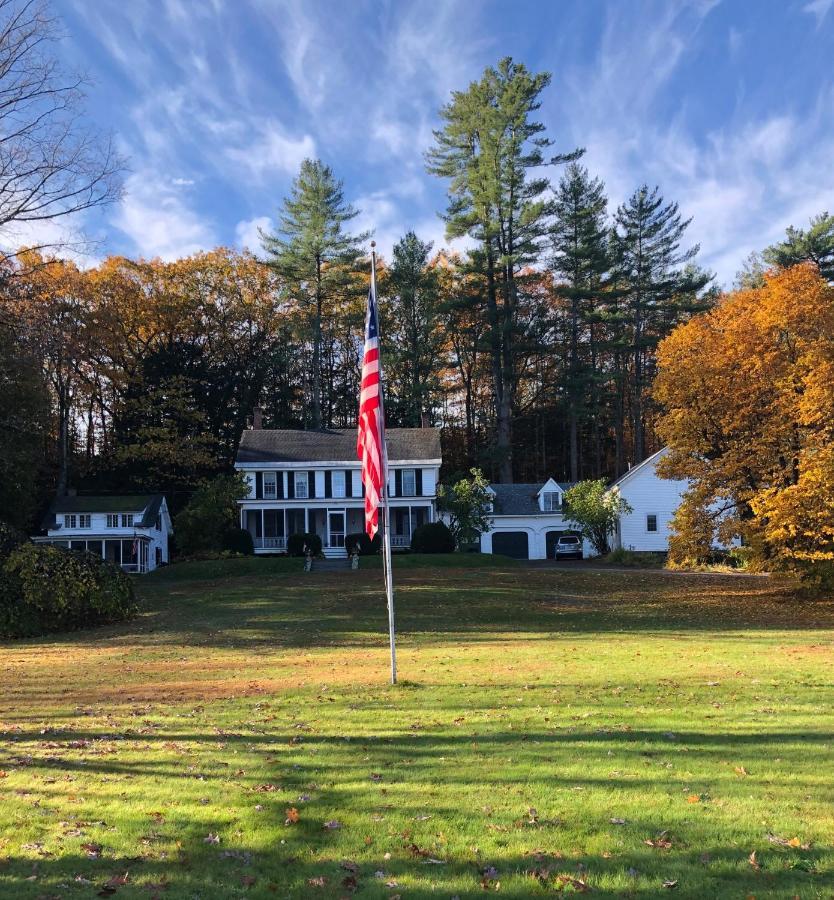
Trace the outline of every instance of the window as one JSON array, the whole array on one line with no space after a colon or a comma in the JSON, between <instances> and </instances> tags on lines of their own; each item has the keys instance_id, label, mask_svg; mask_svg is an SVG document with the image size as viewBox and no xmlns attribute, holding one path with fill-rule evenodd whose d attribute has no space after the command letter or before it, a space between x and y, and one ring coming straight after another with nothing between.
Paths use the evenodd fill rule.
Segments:
<instances>
[{"instance_id":1,"label":"window","mask_svg":"<svg viewBox=\"0 0 834 900\"><path fill-rule=\"evenodd\" d=\"M79 528L91 528L91 514L79 514Z\"/></svg>"},{"instance_id":2,"label":"window","mask_svg":"<svg viewBox=\"0 0 834 900\"><path fill-rule=\"evenodd\" d=\"M559 511L561 508L561 496L559 492L551 491L543 493L542 497L543 501L543 511Z\"/></svg>"},{"instance_id":3,"label":"window","mask_svg":"<svg viewBox=\"0 0 834 900\"><path fill-rule=\"evenodd\" d=\"M416 496L416 469L402 469L402 496Z\"/></svg>"},{"instance_id":4,"label":"window","mask_svg":"<svg viewBox=\"0 0 834 900\"><path fill-rule=\"evenodd\" d=\"M275 472L265 472L263 475L263 495L264 499L275 499L277 496L277 477Z\"/></svg>"},{"instance_id":5,"label":"window","mask_svg":"<svg viewBox=\"0 0 834 900\"><path fill-rule=\"evenodd\" d=\"M75 515L65 514L64 517L64 528L75 528L77 520Z\"/></svg>"},{"instance_id":6,"label":"window","mask_svg":"<svg viewBox=\"0 0 834 900\"><path fill-rule=\"evenodd\" d=\"M133 514L121 514L121 523L122 527L133 527Z\"/></svg>"},{"instance_id":7,"label":"window","mask_svg":"<svg viewBox=\"0 0 834 900\"><path fill-rule=\"evenodd\" d=\"M119 514L107 514L107 528L117 528L119 525Z\"/></svg>"},{"instance_id":8,"label":"window","mask_svg":"<svg viewBox=\"0 0 834 900\"><path fill-rule=\"evenodd\" d=\"M648 532L657 532L658 528L657 523L657 514L648 514L646 518L646 527Z\"/></svg>"},{"instance_id":9,"label":"window","mask_svg":"<svg viewBox=\"0 0 834 900\"><path fill-rule=\"evenodd\" d=\"M308 499L308 472L295 472L294 477L295 497L301 499Z\"/></svg>"},{"instance_id":10,"label":"window","mask_svg":"<svg viewBox=\"0 0 834 900\"><path fill-rule=\"evenodd\" d=\"M337 470L332 472L331 477L332 496L335 498L344 498L346 494L345 472L342 470Z\"/></svg>"}]
</instances>

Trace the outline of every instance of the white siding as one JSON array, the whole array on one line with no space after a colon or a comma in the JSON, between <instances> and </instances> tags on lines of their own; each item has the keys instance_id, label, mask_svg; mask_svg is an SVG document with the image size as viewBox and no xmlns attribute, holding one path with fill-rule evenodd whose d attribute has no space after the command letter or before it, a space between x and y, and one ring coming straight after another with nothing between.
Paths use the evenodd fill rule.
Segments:
<instances>
[{"instance_id":1,"label":"white siding","mask_svg":"<svg viewBox=\"0 0 834 900\"><path fill-rule=\"evenodd\" d=\"M681 501L683 492L687 489L688 482L662 479L656 473L655 465L657 458L624 479L619 486L621 495L633 509L631 513L621 516L617 544L624 549L647 552L667 552L670 532L670 523ZM657 532L647 531L647 519L648 515L657 515Z\"/></svg>"},{"instance_id":2,"label":"white siding","mask_svg":"<svg viewBox=\"0 0 834 900\"><path fill-rule=\"evenodd\" d=\"M547 533L552 531L559 532L571 532L575 531L571 523L560 514L555 513L551 515L531 516L499 516L492 520L490 530L481 535L481 552L492 554L492 533L497 532L525 532L528 536L529 559L547 559L546 549ZM593 555L593 549L588 541L583 541L583 553L586 558Z\"/></svg>"}]
</instances>

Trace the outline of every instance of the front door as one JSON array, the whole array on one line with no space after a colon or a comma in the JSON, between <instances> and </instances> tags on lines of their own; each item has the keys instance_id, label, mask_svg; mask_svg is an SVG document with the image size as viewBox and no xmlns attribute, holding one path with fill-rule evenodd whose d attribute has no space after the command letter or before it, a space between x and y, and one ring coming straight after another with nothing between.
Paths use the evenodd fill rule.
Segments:
<instances>
[{"instance_id":1,"label":"front door","mask_svg":"<svg viewBox=\"0 0 834 900\"><path fill-rule=\"evenodd\" d=\"M328 546L342 548L345 546L345 510L328 510Z\"/></svg>"}]
</instances>

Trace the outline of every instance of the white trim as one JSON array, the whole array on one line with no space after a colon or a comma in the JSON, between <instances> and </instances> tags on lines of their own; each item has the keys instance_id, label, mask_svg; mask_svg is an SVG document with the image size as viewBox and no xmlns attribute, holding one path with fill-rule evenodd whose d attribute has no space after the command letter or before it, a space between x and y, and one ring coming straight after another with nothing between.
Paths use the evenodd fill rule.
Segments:
<instances>
[{"instance_id":1,"label":"white trim","mask_svg":"<svg viewBox=\"0 0 834 900\"><path fill-rule=\"evenodd\" d=\"M235 468L243 471L254 470L270 470L275 469L282 470L303 469L307 470L341 468L346 469L361 470L361 464L355 459L343 461L334 460L322 461L313 460L305 461L286 462L270 461L266 460L257 462L235 462ZM389 468L418 467L426 468L438 467L443 463L440 458L410 460L412 459L394 460L389 462Z\"/></svg>"}]
</instances>

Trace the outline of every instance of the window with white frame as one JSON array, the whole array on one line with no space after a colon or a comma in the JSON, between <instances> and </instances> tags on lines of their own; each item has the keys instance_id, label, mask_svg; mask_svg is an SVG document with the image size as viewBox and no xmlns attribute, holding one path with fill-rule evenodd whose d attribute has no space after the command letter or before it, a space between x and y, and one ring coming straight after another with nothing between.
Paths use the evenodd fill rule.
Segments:
<instances>
[{"instance_id":1,"label":"window with white frame","mask_svg":"<svg viewBox=\"0 0 834 900\"><path fill-rule=\"evenodd\" d=\"M107 528L119 528L119 514L107 514Z\"/></svg>"},{"instance_id":2,"label":"window with white frame","mask_svg":"<svg viewBox=\"0 0 834 900\"><path fill-rule=\"evenodd\" d=\"M416 496L416 469L402 469L402 496Z\"/></svg>"},{"instance_id":3,"label":"window with white frame","mask_svg":"<svg viewBox=\"0 0 834 900\"><path fill-rule=\"evenodd\" d=\"M553 491L548 491L543 493L542 498L543 503L542 507L544 511L559 511L561 508L561 496L559 492Z\"/></svg>"},{"instance_id":4,"label":"window with white frame","mask_svg":"<svg viewBox=\"0 0 834 900\"><path fill-rule=\"evenodd\" d=\"M657 514L647 514L646 519L646 524L647 532L658 532Z\"/></svg>"},{"instance_id":5,"label":"window with white frame","mask_svg":"<svg viewBox=\"0 0 834 900\"><path fill-rule=\"evenodd\" d=\"M334 470L331 475L331 484L332 496L335 498L344 498L346 495L346 491L345 470Z\"/></svg>"},{"instance_id":6,"label":"window with white frame","mask_svg":"<svg viewBox=\"0 0 834 900\"><path fill-rule=\"evenodd\" d=\"M64 528L76 528L77 519L75 514L64 514Z\"/></svg>"},{"instance_id":7,"label":"window with white frame","mask_svg":"<svg viewBox=\"0 0 834 900\"><path fill-rule=\"evenodd\" d=\"M294 489L295 497L301 499L308 499L308 473L306 472L294 472Z\"/></svg>"},{"instance_id":8,"label":"window with white frame","mask_svg":"<svg viewBox=\"0 0 834 900\"><path fill-rule=\"evenodd\" d=\"M133 527L134 522L134 518L133 514L121 514L121 523L122 527Z\"/></svg>"},{"instance_id":9,"label":"window with white frame","mask_svg":"<svg viewBox=\"0 0 834 900\"><path fill-rule=\"evenodd\" d=\"M91 528L91 514L79 514L79 528Z\"/></svg>"},{"instance_id":10,"label":"window with white frame","mask_svg":"<svg viewBox=\"0 0 834 900\"><path fill-rule=\"evenodd\" d=\"M263 475L263 495L264 499L275 499L277 496L277 474L274 472L265 472Z\"/></svg>"}]
</instances>

